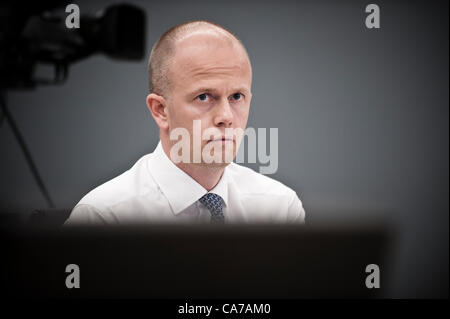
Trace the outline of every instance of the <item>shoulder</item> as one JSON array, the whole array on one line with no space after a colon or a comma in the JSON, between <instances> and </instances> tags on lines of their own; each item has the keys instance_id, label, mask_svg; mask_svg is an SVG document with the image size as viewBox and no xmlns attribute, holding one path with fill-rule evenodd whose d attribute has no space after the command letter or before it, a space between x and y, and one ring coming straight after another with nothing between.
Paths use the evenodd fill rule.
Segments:
<instances>
[{"instance_id":1,"label":"shoulder","mask_svg":"<svg viewBox=\"0 0 450 319\"><path fill-rule=\"evenodd\" d=\"M295 191L284 184L274 179L260 173L256 172L250 168L239 165L233 162L227 167L227 171L232 181L239 190L240 194L257 195L286 196L291 197L295 195Z\"/></svg>"},{"instance_id":2,"label":"shoulder","mask_svg":"<svg viewBox=\"0 0 450 319\"><path fill-rule=\"evenodd\" d=\"M102 184L89 192L78 202L77 206L81 205L94 207L98 210L102 210L106 208L127 200L133 197L141 196L155 188L156 186L147 169L147 162L149 154L142 157L128 170L116 177Z\"/></svg>"},{"instance_id":3,"label":"shoulder","mask_svg":"<svg viewBox=\"0 0 450 319\"><path fill-rule=\"evenodd\" d=\"M232 189L235 190L241 206L247 213L248 220L264 220L285 222L304 223L305 217L305 212L301 201L294 190L282 183L272 178L256 172L249 168L233 163L229 165L227 173L232 184Z\"/></svg>"}]
</instances>

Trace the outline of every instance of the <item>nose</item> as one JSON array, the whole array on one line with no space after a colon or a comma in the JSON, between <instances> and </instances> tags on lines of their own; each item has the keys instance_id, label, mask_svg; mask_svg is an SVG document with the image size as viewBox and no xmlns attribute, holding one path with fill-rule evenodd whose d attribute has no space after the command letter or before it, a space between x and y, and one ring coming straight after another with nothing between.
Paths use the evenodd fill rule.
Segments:
<instances>
[{"instance_id":1,"label":"nose","mask_svg":"<svg viewBox=\"0 0 450 319\"><path fill-rule=\"evenodd\" d=\"M214 124L219 127L231 127L231 126L233 122L233 115L228 99L224 99L219 102L221 103L216 104L215 109L214 120Z\"/></svg>"}]
</instances>

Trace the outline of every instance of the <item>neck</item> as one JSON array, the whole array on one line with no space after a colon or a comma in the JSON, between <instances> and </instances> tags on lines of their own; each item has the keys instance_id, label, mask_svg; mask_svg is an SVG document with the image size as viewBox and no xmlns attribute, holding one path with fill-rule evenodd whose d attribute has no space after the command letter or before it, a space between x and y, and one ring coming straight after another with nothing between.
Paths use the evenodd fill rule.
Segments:
<instances>
[{"instance_id":1,"label":"neck","mask_svg":"<svg viewBox=\"0 0 450 319\"><path fill-rule=\"evenodd\" d=\"M218 165L217 166L209 164L197 164L185 163L181 162L179 163L174 163L175 165L187 174L208 191L212 189L217 185L220 180L222 176L226 166ZM170 161L170 148L166 150L164 143L162 143L163 149Z\"/></svg>"},{"instance_id":2,"label":"neck","mask_svg":"<svg viewBox=\"0 0 450 319\"><path fill-rule=\"evenodd\" d=\"M221 166L214 166L210 167L208 164L202 165L196 165L183 163L174 164L178 167L191 177L209 192L212 189L217 185L221 178L223 174L225 167Z\"/></svg>"}]
</instances>

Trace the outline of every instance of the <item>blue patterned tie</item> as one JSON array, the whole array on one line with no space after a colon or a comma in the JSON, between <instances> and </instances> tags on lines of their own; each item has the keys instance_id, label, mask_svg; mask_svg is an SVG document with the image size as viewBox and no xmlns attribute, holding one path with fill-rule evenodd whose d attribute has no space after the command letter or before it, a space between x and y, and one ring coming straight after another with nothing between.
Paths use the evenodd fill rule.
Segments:
<instances>
[{"instance_id":1,"label":"blue patterned tie","mask_svg":"<svg viewBox=\"0 0 450 319\"><path fill-rule=\"evenodd\" d=\"M211 223L224 223L224 216L222 211L223 209L223 204L221 196L218 195L213 193L208 193L199 199L199 200L203 205L207 207L211 214Z\"/></svg>"}]
</instances>

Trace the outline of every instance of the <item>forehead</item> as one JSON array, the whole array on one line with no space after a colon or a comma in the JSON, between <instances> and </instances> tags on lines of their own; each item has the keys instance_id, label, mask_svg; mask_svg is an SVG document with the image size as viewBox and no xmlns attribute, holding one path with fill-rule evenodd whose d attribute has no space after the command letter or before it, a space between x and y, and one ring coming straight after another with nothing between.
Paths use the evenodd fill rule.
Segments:
<instances>
[{"instance_id":1,"label":"forehead","mask_svg":"<svg viewBox=\"0 0 450 319\"><path fill-rule=\"evenodd\" d=\"M176 86L189 87L200 85L214 84L216 82L233 82L233 85L251 86L251 66L245 51L238 41L230 36L218 35L207 33L198 33L184 38L177 43L175 53L172 61L171 76L173 81Z\"/></svg>"}]
</instances>

